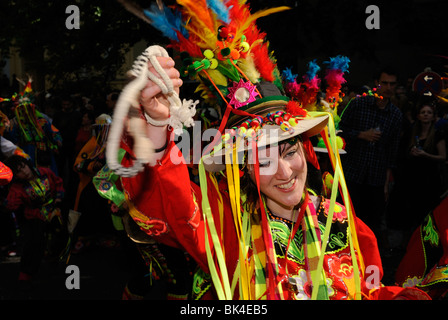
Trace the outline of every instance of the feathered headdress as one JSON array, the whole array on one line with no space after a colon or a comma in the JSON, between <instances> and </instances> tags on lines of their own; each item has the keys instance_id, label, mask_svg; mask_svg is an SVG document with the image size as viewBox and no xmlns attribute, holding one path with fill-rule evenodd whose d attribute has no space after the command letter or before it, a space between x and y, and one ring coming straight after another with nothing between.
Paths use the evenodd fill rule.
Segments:
<instances>
[{"instance_id":1,"label":"feathered headdress","mask_svg":"<svg viewBox=\"0 0 448 320\"><path fill-rule=\"evenodd\" d=\"M348 71L350 59L344 56L331 57L328 61L323 62L326 66L324 79L326 85L326 89L321 88L322 82L317 73L322 70L315 60L309 62L307 71L301 83L297 83L297 75L293 74L291 69L285 69L282 73L283 80L286 93L291 99L298 102L301 107L309 111L326 112L332 114L337 129L340 118L338 114L337 107L345 94L341 92L342 84L346 83L344 76ZM322 93L322 97L318 99L318 93Z\"/></svg>"},{"instance_id":2,"label":"feathered headdress","mask_svg":"<svg viewBox=\"0 0 448 320\"><path fill-rule=\"evenodd\" d=\"M26 143L39 144L46 143L47 147L53 150L57 149L57 145L48 140L39 122L38 118L42 117L42 115L36 107L34 103L34 93L32 87L32 79L29 75L27 82L19 78L16 79L24 87L23 91L17 92L12 95L11 98L0 98L0 102L7 101L11 102L13 105L12 110L20 130L21 136Z\"/></svg>"},{"instance_id":3,"label":"feathered headdress","mask_svg":"<svg viewBox=\"0 0 448 320\"><path fill-rule=\"evenodd\" d=\"M221 132L230 114L230 109L238 109L261 96L255 84L265 81L273 83L283 90L279 71L277 69L276 62L269 49L269 44L265 38L266 34L260 31L256 25L256 20L267 15L289 9L285 6L258 11L252 14L246 1L236 0L178 0L176 6L166 6L160 1L146 9L142 9L128 1L118 0L130 11L157 29L170 40L170 47L179 52L182 63L180 70L182 76L199 81L197 89L203 99L211 106L219 106L224 109L219 111L224 117ZM238 89L243 87L247 89L248 95L244 102L238 94Z\"/></svg>"}]
</instances>

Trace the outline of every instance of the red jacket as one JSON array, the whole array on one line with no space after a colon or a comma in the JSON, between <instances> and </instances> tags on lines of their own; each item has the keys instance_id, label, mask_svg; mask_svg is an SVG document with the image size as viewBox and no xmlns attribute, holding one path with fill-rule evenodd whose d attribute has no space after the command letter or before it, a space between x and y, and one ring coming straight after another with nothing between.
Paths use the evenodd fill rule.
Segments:
<instances>
[{"instance_id":1,"label":"red jacket","mask_svg":"<svg viewBox=\"0 0 448 320\"><path fill-rule=\"evenodd\" d=\"M62 199L64 194L63 182L62 178L56 176L51 169L41 167L38 168L39 178L44 189L44 193L36 192L30 184L29 182L25 182L17 181L12 183L6 200L6 208L11 211L16 211L21 207L24 211L24 215L26 219L39 219L46 220L46 216L51 213L55 206L55 199Z\"/></svg>"}]
</instances>

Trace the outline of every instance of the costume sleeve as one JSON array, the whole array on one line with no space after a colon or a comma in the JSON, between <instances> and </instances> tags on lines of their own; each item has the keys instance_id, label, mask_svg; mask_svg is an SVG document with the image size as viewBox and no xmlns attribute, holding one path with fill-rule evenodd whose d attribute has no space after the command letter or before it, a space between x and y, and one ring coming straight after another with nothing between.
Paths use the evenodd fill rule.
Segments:
<instances>
[{"instance_id":1,"label":"costume sleeve","mask_svg":"<svg viewBox=\"0 0 448 320\"><path fill-rule=\"evenodd\" d=\"M10 189L6 199L6 209L10 211L15 211L21 207L23 205L25 205L25 194L23 190L18 184L14 183L13 182Z\"/></svg>"},{"instance_id":2,"label":"costume sleeve","mask_svg":"<svg viewBox=\"0 0 448 320\"><path fill-rule=\"evenodd\" d=\"M18 155L23 157L30 160L30 156L24 152L21 148L14 144L10 141L6 139L2 136L0 136L1 142L1 149L4 155L8 157L12 155Z\"/></svg>"},{"instance_id":3,"label":"costume sleeve","mask_svg":"<svg viewBox=\"0 0 448 320\"><path fill-rule=\"evenodd\" d=\"M373 232L363 221L356 217L356 225L358 240L362 254L364 262L365 267L372 266L377 267L380 273L380 280L383 275L383 269L380 255L377 243L377 240Z\"/></svg>"},{"instance_id":4,"label":"costume sleeve","mask_svg":"<svg viewBox=\"0 0 448 320\"><path fill-rule=\"evenodd\" d=\"M141 229L158 241L167 245L187 251L205 272L209 272L206 250L206 242L205 235L204 222L201 207L202 195L199 187L191 181L188 169L183 160L182 154L172 140L168 146L164 155L157 165L150 167L146 165L144 171L132 178L121 177L123 189L128 202L129 212L131 216ZM229 221L232 217L229 206L224 204L222 207L224 211L222 224L225 242L236 238L232 235L234 223ZM221 196L220 191L208 180L208 196L213 216L219 212L217 201ZM122 163L126 168L132 165L132 151L126 146L121 144L128 152L124 157ZM226 263L231 265L234 258L230 256L238 250L226 250ZM213 217L217 230L221 230L219 218ZM213 246L210 244L212 257L214 255ZM227 203L228 199L222 201Z\"/></svg>"},{"instance_id":5,"label":"costume sleeve","mask_svg":"<svg viewBox=\"0 0 448 320\"><path fill-rule=\"evenodd\" d=\"M170 159L183 160L181 153L171 140L162 159L153 167L145 166L144 171L131 178L122 177L122 185L128 202L129 212L131 216L141 229L158 241L170 246L188 251L204 270L208 270L205 251L204 230L204 225L199 205L201 199L191 184L187 167L182 163L175 163ZM128 150L121 164L126 167L132 166L132 150L125 146Z\"/></svg>"},{"instance_id":6,"label":"costume sleeve","mask_svg":"<svg viewBox=\"0 0 448 320\"><path fill-rule=\"evenodd\" d=\"M120 178L106 165L94 176L92 181L94 185L100 196L113 202L116 206L121 207L125 202L125 197L122 188ZM126 151L120 148L118 157L119 161L121 161Z\"/></svg>"},{"instance_id":7,"label":"costume sleeve","mask_svg":"<svg viewBox=\"0 0 448 320\"><path fill-rule=\"evenodd\" d=\"M429 271L436 265L440 267L448 265L448 196L431 212L425 218L421 225L413 233L407 247L406 252L397 269L396 276L396 283L401 286L414 286L423 281L427 277L435 275Z\"/></svg>"}]
</instances>

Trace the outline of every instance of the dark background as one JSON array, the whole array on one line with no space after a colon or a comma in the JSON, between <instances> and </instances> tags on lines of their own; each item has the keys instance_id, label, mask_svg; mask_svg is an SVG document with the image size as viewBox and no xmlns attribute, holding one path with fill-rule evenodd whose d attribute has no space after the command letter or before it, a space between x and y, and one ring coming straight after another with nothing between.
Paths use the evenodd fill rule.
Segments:
<instances>
[{"instance_id":1,"label":"dark background","mask_svg":"<svg viewBox=\"0 0 448 320\"><path fill-rule=\"evenodd\" d=\"M306 64L316 58L318 64L340 54L351 58L350 71L345 77L352 86L359 86L370 82L374 71L381 65L392 64L400 71L400 80L404 84L408 78L413 78L427 66L442 75L446 72L447 58L440 57L448 54L442 49L446 44L448 0L392 0L388 1L322 0L254 0L249 2L253 11L283 5L291 6L291 10L275 14L259 19L258 24L261 30L266 31L280 68L288 67L301 76L306 70ZM82 84L91 90L108 85L123 62L123 53L142 38L149 44L166 42L157 31L125 10L118 2L110 0L63 0L57 1L16 0L0 2L0 68L12 44L18 48L26 62L26 71L34 74L37 80L34 84L37 89L43 89L43 75L51 76L53 87L70 86L73 90ZM65 26L66 15L65 10L69 4L76 4L80 9L81 29L69 31ZM380 30L368 30L364 24L368 16L365 11L368 5L377 5L380 11ZM142 7L149 7L151 1L138 0ZM165 0L167 4L173 1Z\"/></svg>"}]
</instances>

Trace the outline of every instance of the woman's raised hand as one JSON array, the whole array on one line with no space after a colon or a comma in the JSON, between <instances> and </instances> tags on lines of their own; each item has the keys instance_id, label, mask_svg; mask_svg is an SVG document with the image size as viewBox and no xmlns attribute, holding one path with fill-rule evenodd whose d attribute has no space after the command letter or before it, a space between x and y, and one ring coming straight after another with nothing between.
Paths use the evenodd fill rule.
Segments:
<instances>
[{"instance_id":1,"label":"woman's raised hand","mask_svg":"<svg viewBox=\"0 0 448 320\"><path fill-rule=\"evenodd\" d=\"M149 79L145 87L141 92L140 102L143 107L145 112L153 119L159 121L165 120L170 116L169 108L170 104L166 98L162 93L160 87L150 80ZM158 62L172 82L175 92L179 95L179 89L183 82L180 78L180 73L175 67L175 63L173 59L169 57L157 57ZM149 71L161 78L150 62L148 62L148 67Z\"/></svg>"}]
</instances>

